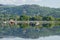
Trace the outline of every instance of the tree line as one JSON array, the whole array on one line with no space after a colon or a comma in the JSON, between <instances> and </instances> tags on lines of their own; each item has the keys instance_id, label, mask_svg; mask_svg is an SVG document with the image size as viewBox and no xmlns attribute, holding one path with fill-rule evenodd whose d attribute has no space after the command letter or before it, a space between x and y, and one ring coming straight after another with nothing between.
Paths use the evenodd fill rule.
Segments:
<instances>
[{"instance_id":1,"label":"tree line","mask_svg":"<svg viewBox=\"0 0 60 40\"><path fill-rule=\"evenodd\" d=\"M0 16L0 20L6 21L12 19L18 21L29 21L27 20L32 21L60 21L60 18L56 18L52 16L46 16L36 15L32 16L26 15L25 14L21 15L9 14L1 14Z\"/></svg>"}]
</instances>

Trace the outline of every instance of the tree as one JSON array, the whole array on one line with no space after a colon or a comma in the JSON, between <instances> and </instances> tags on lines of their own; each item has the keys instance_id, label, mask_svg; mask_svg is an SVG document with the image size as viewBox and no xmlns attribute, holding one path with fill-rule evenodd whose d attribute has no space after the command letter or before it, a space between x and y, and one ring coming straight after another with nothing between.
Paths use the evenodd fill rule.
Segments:
<instances>
[{"instance_id":1,"label":"tree","mask_svg":"<svg viewBox=\"0 0 60 40\"><path fill-rule=\"evenodd\" d=\"M43 17L43 20L48 21L54 21L56 19L54 17L50 16L46 17Z\"/></svg>"},{"instance_id":2,"label":"tree","mask_svg":"<svg viewBox=\"0 0 60 40\"><path fill-rule=\"evenodd\" d=\"M42 19L42 17L40 16L34 16L30 18L30 20L37 21L41 21Z\"/></svg>"},{"instance_id":3,"label":"tree","mask_svg":"<svg viewBox=\"0 0 60 40\"><path fill-rule=\"evenodd\" d=\"M56 21L60 21L60 18L56 18Z\"/></svg>"},{"instance_id":4,"label":"tree","mask_svg":"<svg viewBox=\"0 0 60 40\"><path fill-rule=\"evenodd\" d=\"M25 21L29 20L29 16L25 15L21 15L20 18L21 21Z\"/></svg>"}]
</instances>

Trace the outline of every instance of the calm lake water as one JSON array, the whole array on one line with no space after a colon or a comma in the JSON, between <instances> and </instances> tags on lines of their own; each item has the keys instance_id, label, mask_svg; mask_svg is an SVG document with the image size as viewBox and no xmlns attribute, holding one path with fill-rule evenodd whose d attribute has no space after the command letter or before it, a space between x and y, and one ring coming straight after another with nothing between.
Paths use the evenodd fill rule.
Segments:
<instances>
[{"instance_id":1,"label":"calm lake water","mask_svg":"<svg viewBox=\"0 0 60 40\"><path fill-rule=\"evenodd\" d=\"M15 37L17 38L1 38L0 40L60 40L60 36L51 36L47 37L41 37L37 39L26 39Z\"/></svg>"},{"instance_id":2,"label":"calm lake water","mask_svg":"<svg viewBox=\"0 0 60 40\"><path fill-rule=\"evenodd\" d=\"M20 26L19 28L16 28L16 26L9 27L11 26L7 27L9 26L0 27L0 37L4 37L2 38L0 38L0 40L56 40L60 40L60 24L56 23L57 24L52 24L46 23L48 24L43 24L36 26L35 27L33 23L32 26L30 26L27 28L26 29ZM28 39L28 38L29 38L30 39Z\"/></svg>"}]
</instances>

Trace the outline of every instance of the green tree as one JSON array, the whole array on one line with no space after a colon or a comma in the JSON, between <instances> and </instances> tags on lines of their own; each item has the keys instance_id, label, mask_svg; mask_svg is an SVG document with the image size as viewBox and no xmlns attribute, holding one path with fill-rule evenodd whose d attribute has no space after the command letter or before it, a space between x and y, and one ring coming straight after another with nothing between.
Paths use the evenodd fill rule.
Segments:
<instances>
[{"instance_id":1,"label":"green tree","mask_svg":"<svg viewBox=\"0 0 60 40\"><path fill-rule=\"evenodd\" d=\"M60 21L60 18L56 18L56 21Z\"/></svg>"},{"instance_id":2,"label":"green tree","mask_svg":"<svg viewBox=\"0 0 60 40\"><path fill-rule=\"evenodd\" d=\"M48 21L54 21L56 19L54 17L50 16L46 17L43 17L43 20Z\"/></svg>"},{"instance_id":3,"label":"green tree","mask_svg":"<svg viewBox=\"0 0 60 40\"><path fill-rule=\"evenodd\" d=\"M29 20L29 16L25 15L21 15L20 18L21 21L25 21Z\"/></svg>"}]
</instances>

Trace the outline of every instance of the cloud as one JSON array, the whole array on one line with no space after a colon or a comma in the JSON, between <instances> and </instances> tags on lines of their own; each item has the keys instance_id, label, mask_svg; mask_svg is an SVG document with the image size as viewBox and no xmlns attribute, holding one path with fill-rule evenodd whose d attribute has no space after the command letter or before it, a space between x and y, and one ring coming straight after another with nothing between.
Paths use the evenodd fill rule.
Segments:
<instances>
[{"instance_id":1,"label":"cloud","mask_svg":"<svg viewBox=\"0 0 60 40\"><path fill-rule=\"evenodd\" d=\"M24 4L26 1L27 0L0 0L0 4Z\"/></svg>"},{"instance_id":2,"label":"cloud","mask_svg":"<svg viewBox=\"0 0 60 40\"><path fill-rule=\"evenodd\" d=\"M28 4L32 3L36 3L42 0L0 0L0 5L1 3L4 4L23 4L30 3Z\"/></svg>"},{"instance_id":3,"label":"cloud","mask_svg":"<svg viewBox=\"0 0 60 40\"><path fill-rule=\"evenodd\" d=\"M36 2L41 1L43 0L34 0Z\"/></svg>"},{"instance_id":4,"label":"cloud","mask_svg":"<svg viewBox=\"0 0 60 40\"><path fill-rule=\"evenodd\" d=\"M21 0L24 2L26 2L26 0Z\"/></svg>"},{"instance_id":5,"label":"cloud","mask_svg":"<svg viewBox=\"0 0 60 40\"><path fill-rule=\"evenodd\" d=\"M0 0L0 4L12 4L16 5L29 4L37 4L43 6L56 7L60 7L59 3L60 5L60 0L53 0L55 1L49 0Z\"/></svg>"}]
</instances>

